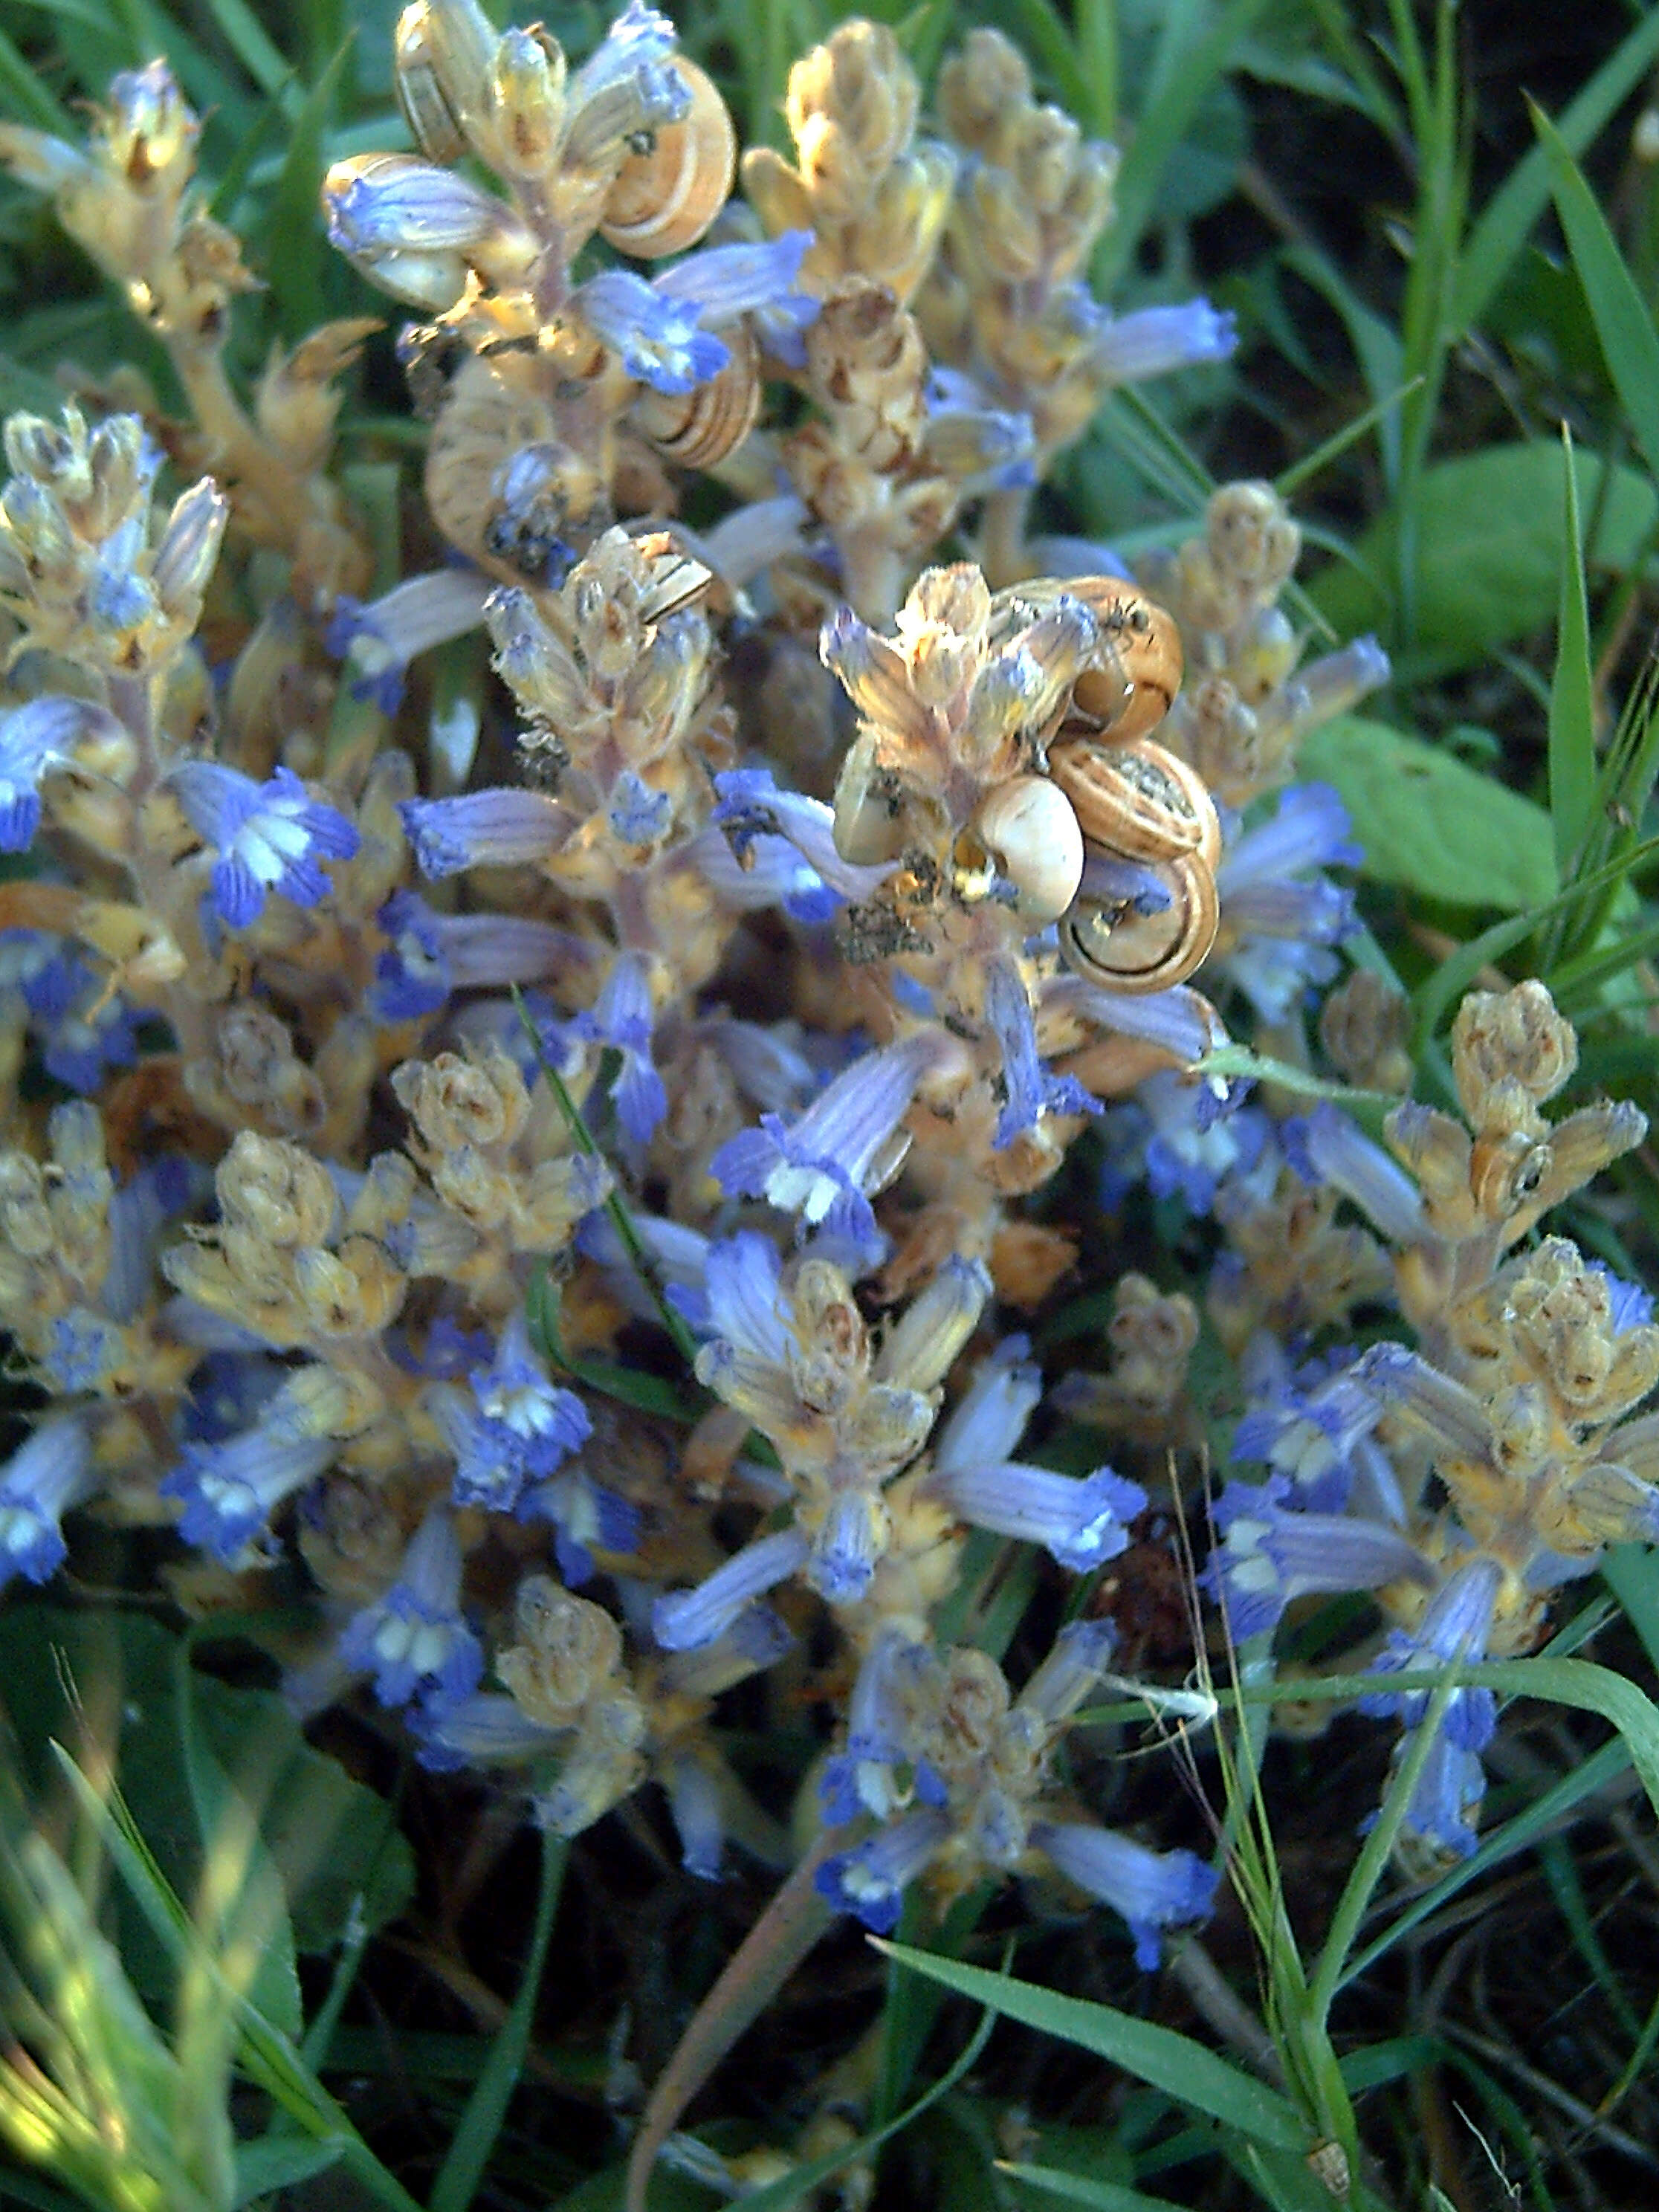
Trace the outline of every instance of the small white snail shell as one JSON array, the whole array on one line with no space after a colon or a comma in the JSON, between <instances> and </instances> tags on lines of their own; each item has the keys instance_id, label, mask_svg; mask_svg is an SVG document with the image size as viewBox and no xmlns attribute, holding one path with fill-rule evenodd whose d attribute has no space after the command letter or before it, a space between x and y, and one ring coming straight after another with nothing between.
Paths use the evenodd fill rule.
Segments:
<instances>
[{"instance_id":1,"label":"small white snail shell","mask_svg":"<svg viewBox=\"0 0 1659 2212\"><path fill-rule=\"evenodd\" d=\"M981 804L975 823L977 835L1001 874L1016 890L1018 912L1038 926L1057 920L1073 903L1081 879L1085 859L1083 835L1076 814L1064 791L1045 776L1023 775L1011 778L994 788Z\"/></svg>"}]
</instances>

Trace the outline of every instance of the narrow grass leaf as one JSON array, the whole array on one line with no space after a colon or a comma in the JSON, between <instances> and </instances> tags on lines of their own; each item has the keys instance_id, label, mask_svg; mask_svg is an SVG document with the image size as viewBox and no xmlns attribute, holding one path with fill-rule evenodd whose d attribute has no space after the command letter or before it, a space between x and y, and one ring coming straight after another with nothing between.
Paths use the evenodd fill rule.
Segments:
<instances>
[{"instance_id":1,"label":"narrow grass leaf","mask_svg":"<svg viewBox=\"0 0 1659 2212\"><path fill-rule=\"evenodd\" d=\"M1201 37L1182 51L1167 33L1146 105L1140 113L1115 186L1115 216L1102 243L1093 270L1097 286L1107 292L1121 278L1151 219L1164 173L1214 83L1232 60L1240 42L1266 9L1267 0L1229 0Z\"/></svg>"},{"instance_id":2,"label":"narrow grass leaf","mask_svg":"<svg viewBox=\"0 0 1659 2212\"><path fill-rule=\"evenodd\" d=\"M1169 2200L1148 2196L1133 2188L1092 2179L1061 2169L998 2160L996 2171L1010 2179L1066 2202L1089 2208L1094 2212L1180 2212Z\"/></svg>"},{"instance_id":3,"label":"narrow grass leaf","mask_svg":"<svg viewBox=\"0 0 1659 2212\"><path fill-rule=\"evenodd\" d=\"M325 269L337 265L318 216L319 193L325 166L324 142L341 78L356 42L354 32L342 44L292 119L285 156L270 206L266 233L266 274L284 335L292 343L326 319Z\"/></svg>"},{"instance_id":4,"label":"narrow grass leaf","mask_svg":"<svg viewBox=\"0 0 1659 2212\"><path fill-rule=\"evenodd\" d=\"M203 0L204 5L235 56L267 99L276 99L289 114L298 106L300 95L292 69L246 0Z\"/></svg>"},{"instance_id":5,"label":"narrow grass leaf","mask_svg":"<svg viewBox=\"0 0 1659 2212\"><path fill-rule=\"evenodd\" d=\"M1021 39L1050 81L1062 106L1080 118L1089 111L1091 98L1072 32L1052 0L1014 0Z\"/></svg>"},{"instance_id":6,"label":"narrow grass leaf","mask_svg":"<svg viewBox=\"0 0 1659 2212\"><path fill-rule=\"evenodd\" d=\"M1571 431L1563 424L1564 551L1556 659L1552 680L1548 726L1549 793L1557 868L1564 883L1589 828L1598 771L1594 741L1594 689L1582 531Z\"/></svg>"},{"instance_id":7,"label":"narrow grass leaf","mask_svg":"<svg viewBox=\"0 0 1659 2212\"><path fill-rule=\"evenodd\" d=\"M1294 2108L1279 2093L1253 2079L1185 2036L1108 2007L1067 1996L978 1968L872 1937L873 1947L916 1972L1014 2020L1090 2051L1169 2094L1187 2108L1202 2112L1253 2140L1283 2148L1306 2148L1309 2131Z\"/></svg>"},{"instance_id":8,"label":"narrow grass leaf","mask_svg":"<svg viewBox=\"0 0 1659 2212\"><path fill-rule=\"evenodd\" d=\"M467 2212L482 2182L523 2067L568 1853L568 1841L544 1832L538 1903L529 1948L511 2008L492 2043L489 2058L465 2107L430 2196L430 2212Z\"/></svg>"},{"instance_id":9,"label":"narrow grass leaf","mask_svg":"<svg viewBox=\"0 0 1659 2212\"><path fill-rule=\"evenodd\" d=\"M1551 169L1544 147L1536 146L1520 160L1471 228L1460 262L1454 306L1459 335L1480 320L1510 272L1512 263L1536 223L1551 194ZM1650 13L1639 21L1561 112L1553 128L1561 145L1573 158L1581 155L1642 80L1659 53L1659 13Z\"/></svg>"},{"instance_id":10,"label":"narrow grass leaf","mask_svg":"<svg viewBox=\"0 0 1659 2212\"><path fill-rule=\"evenodd\" d=\"M9 37L0 30L0 109L8 110L28 124L76 144L81 136L73 122L25 60Z\"/></svg>"},{"instance_id":11,"label":"narrow grass leaf","mask_svg":"<svg viewBox=\"0 0 1659 2212\"><path fill-rule=\"evenodd\" d=\"M263 2136L238 2145L235 2151L234 2209L249 2205L278 2190L298 2186L339 2165L347 2145L341 2139L316 2140L289 2134Z\"/></svg>"},{"instance_id":12,"label":"narrow grass leaf","mask_svg":"<svg viewBox=\"0 0 1659 2212\"><path fill-rule=\"evenodd\" d=\"M1593 194L1559 134L1536 107L1532 117L1549 165L1553 197L1577 270L1583 284L1607 367L1626 417L1652 476L1659 479L1659 331Z\"/></svg>"}]
</instances>

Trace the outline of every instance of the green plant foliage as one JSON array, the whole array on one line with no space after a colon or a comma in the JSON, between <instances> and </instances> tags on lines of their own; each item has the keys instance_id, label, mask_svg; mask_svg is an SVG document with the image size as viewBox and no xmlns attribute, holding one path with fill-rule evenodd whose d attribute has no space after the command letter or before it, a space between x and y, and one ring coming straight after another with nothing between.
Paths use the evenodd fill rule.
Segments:
<instances>
[{"instance_id":1,"label":"green plant foliage","mask_svg":"<svg viewBox=\"0 0 1659 2212\"><path fill-rule=\"evenodd\" d=\"M1314 733L1302 749L1302 765L1310 775L1335 786L1352 817L1367 878L1453 905L1517 913L1538 905L1555 890L1555 857L1550 819L1542 809L1440 748L1364 717L1346 715Z\"/></svg>"}]
</instances>

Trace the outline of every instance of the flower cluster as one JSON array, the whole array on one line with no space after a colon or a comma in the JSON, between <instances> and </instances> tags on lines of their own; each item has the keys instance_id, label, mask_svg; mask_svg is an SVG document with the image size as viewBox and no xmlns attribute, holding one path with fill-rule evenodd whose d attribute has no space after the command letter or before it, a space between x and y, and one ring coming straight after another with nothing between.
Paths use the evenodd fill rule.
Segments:
<instances>
[{"instance_id":1,"label":"flower cluster","mask_svg":"<svg viewBox=\"0 0 1659 2212\"><path fill-rule=\"evenodd\" d=\"M1113 1649L1092 1577L1198 1457L1200 1297L1127 1270L1109 1223L1142 1182L1221 1247L1203 1304L1249 1401L1233 1455L1268 1472L1224 1492L1209 1584L1246 1640L1316 1592L1371 1591L1387 1627L1372 1705L1416 1729L1427 1707L1390 1672L1530 1649L1553 1589L1613 1541L1659 1529L1658 1336L1639 1297L1534 1224L1641 1136L1632 1108L1541 1114L1573 1072L1574 1037L1535 985L1464 1006L1451 1060L1462 1115L1402 1103L1382 1151L1333 1105L1299 1118L1205 1063L1231 1031L1284 1059L1400 1093L1410 1074L1398 1004L1367 970L1339 985L1357 852L1335 792L1291 780L1301 736L1388 678L1369 639L1297 669L1301 642L1281 605L1300 541L1268 487L1222 487L1196 536L1131 577L1105 547L1026 538L1030 488L1116 384L1228 353L1231 325L1202 301L1114 317L1086 288L1115 169L987 30L945 64L927 137L920 86L888 29L848 24L790 76L793 159L738 149L719 91L639 0L575 69L544 28L495 30L473 0L412 0L397 27L397 82L416 153L353 155L325 183L329 234L368 283L416 314L396 344L427 423L425 564L371 600L361 532L327 466L337 374L368 325L330 325L270 366L247 412L223 364L237 242L191 199L196 120L161 63L118 80L85 147L0 130L0 157L43 191L171 351L193 422L83 407L8 422L0 514L0 848L20 860L0 887L0 1324L49 1407L0 1474L0 1580L53 1574L71 1510L168 1532L180 1601L256 1608L281 1560L311 1593L312 1645L288 1683L301 1712L349 1697L432 1768L508 1777L545 1828L574 1836L649 1783L665 1792L688 1869L713 1880L731 1838L782 1853L783 1825L726 1756L727 1695L809 1697L832 1714L795 1808L823 1826L822 1894L881 1929L912 1882L939 1901L993 1875L1060 1876L1125 1920L1141 1964L1212 1905L1212 1869L1099 1823L1057 1754ZM1468 1846L1493 1701L1466 1687L1445 1710L1412 1825L1427 1850ZM1112 1363L1051 1393L1010 1311L1041 1310L1088 1238ZM963 1638L981 1579L1015 1556L1037 1597L1011 1673ZM1024 1204L1072 1165L1057 1205L1099 1200L1088 1229ZM1105 1431L1131 1474L1075 1453L1065 1418ZM1392 1301L1412 1341L1348 1341ZM164 455L215 472L162 493Z\"/></svg>"}]
</instances>

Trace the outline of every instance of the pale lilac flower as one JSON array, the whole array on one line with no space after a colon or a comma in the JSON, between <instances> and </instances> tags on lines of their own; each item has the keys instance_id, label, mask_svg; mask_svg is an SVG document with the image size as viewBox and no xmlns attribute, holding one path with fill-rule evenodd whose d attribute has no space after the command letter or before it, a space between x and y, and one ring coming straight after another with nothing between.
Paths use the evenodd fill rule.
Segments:
<instances>
[{"instance_id":1,"label":"pale lilac flower","mask_svg":"<svg viewBox=\"0 0 1659 2212\"><path fill-rule=\"evenodd\" d=\"M1030 1465L1006 1462L933 1469L927 1489L963 1520L994 1533L1042 1545L1063 1566L1074 1572L1088 1572L1127 1549L1129 1524L1146 1508L1146 1492L1104 1465L1085 1478L1074 1478Z\"/></svg>"},{"instance_id":2,"label":"pale lilac flower","mask_svg":"<svg viewBox=\"0 0 1659 2212\"><path fill-rule=\"evenodd\" d=\"M476 1690L456 1698L432 1697L416 1705L407 1717L419 1765L431 1771L447 1772L471 1765L527 1765L550 1756L563 1740L561 1733L548 1729L530 1718L514 1699L504 1693Z\"/></svg>"},{"instance_id":3,"label":"pale lilac flower","mask_svg":"<svg viewBox=\"0 0 1659 2212\"><path fill-rule=\"evenodd\" d=\"M107 710L78 699L52 696L35 699L0 716L0 853L20 853L27 850L38 831L41 810L38 787L49 769L68 764L77 747L88 738L122 741L125 733Z\"/></svg>"},{"instance_id":4,"label":"pale lilac flower","mask_svg":"<svg viewBox=\"0 0 1659 2212\"><path fill-rule=\"evenodd\" d=\"M573 295L572 303L602 343L617 354L628 374L668 396L682 395L716 376L731 361L730 350L718 337L701 326L698 306L675 299L631 270L611 268L591 278Z\"/></svg>"},{"instance_id":5,"label":"pale lilac flower","mask_svg":"<svg viewBox=\"0 0 1659 2212\"><path fill-rule=\"evenodd\" d=\"M269 892L276 891L301 906L313 907L330 893L330 882L319 864L322 859L350 859L359 848L358 831L333 805L311 797L298 777L280 765L264 784L216 763L196 759L174 769L168 781L194 828L217 855L211 872L211 905L225 927L245 928L260 917Z\"/></svg>"},{"instance_id":6,"label":"pale lilac flower","mask_svg":"<svg viewBox=\"0 0 1659 2212\"><path fill-rule=\"evenodd\" d=\"M561 1027L563 1038L616 1052L619 1065L610 1091L623 1133L633 1146L643 1148L667 1111L666 1093L652 1057L653 1003L645 963L639 955L624 952L616 955L607 980L592 1010L579 1014Z\"/></svg>"}]
</instances>

